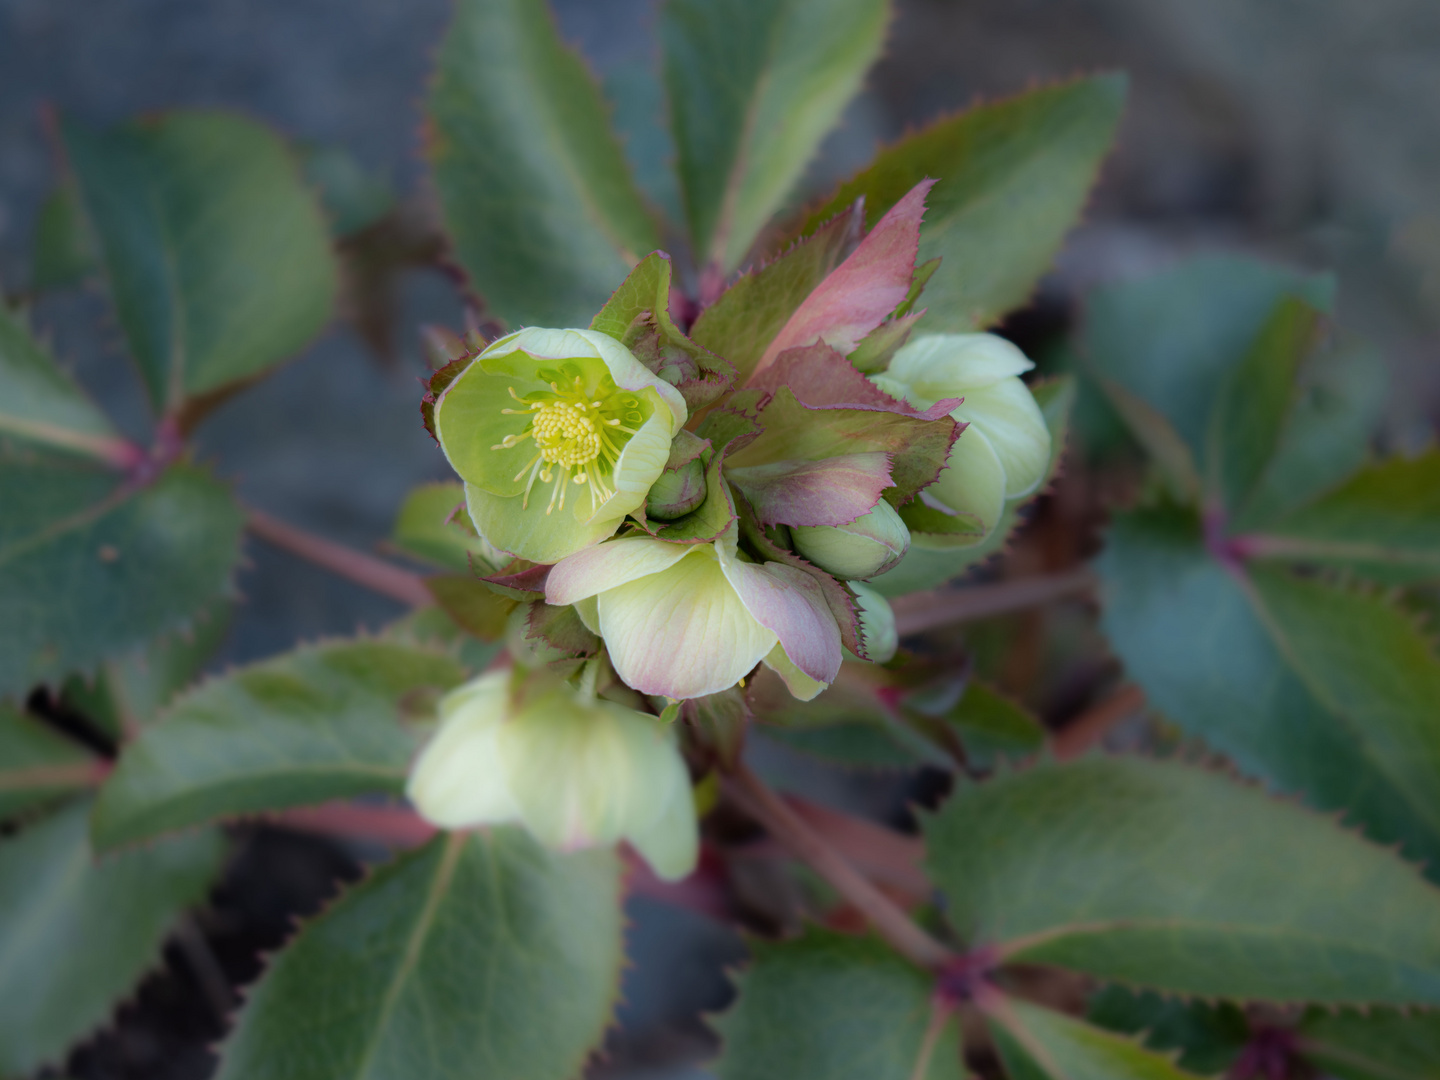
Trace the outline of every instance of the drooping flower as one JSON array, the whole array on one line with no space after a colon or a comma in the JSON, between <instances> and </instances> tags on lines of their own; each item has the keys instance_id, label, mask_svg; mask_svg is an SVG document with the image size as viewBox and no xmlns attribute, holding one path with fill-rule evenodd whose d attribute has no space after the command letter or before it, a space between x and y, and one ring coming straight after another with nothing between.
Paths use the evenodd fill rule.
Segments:
<instances>
[{"instance_id":1,"label":"drooping flower","mask_svg":"<svg viewBox=\"0 0 1440 1080\"><path fill-rule=\"evenodd\" d=\"M551 563L613 534L626 515L639 508L667 462L671 440L687 420L687 409L678 391L648 370L617 340L597 331L528 328L499 339L484 350L442 390L434 405L435 434L452 466L465 482L468 511L480 535L503 552L536 562Z\"/></svg>"},{"instance_id":2,"label":"drooping flower","mask_svg":"<svg viewBox=\"0 0 1440 1080\"><path fill-rule=\"evenodd\" d=\"M543 844L563 851L627 840L660 877L673 880L686 876L696 865L698 834L689 778L671 726L653 717L560 685L513 704L508 670L487 673L448 694L440 703L440 726L413 766L406 792L422 816L439 827L450 829L520 822Z\"/></svg>"},{"instance_id":3,"label":"drooping flower","mask_svg":"<svg viewBox=\"0 0 1440 1080\"><path fill-rule=\"evenodd\" d=\"M1032 493L1045 478L1052 442L1041 411L1019 376L1035 366L1016 346L993 334L933 334L915 339L897 351L887 372L870 377L882 390L921 409L947 398L965 399L949 415L968 424L950 451L947 467L923 495L954 512L975 514L988 532L997 526L1006 501Z\"/></svg>"},{"instance_id":4,"label":"drooping flower","mask_svg":"<svg viewBox=\"0 0 1440 1080\"><path fill-rule=\"evenodd\" d=\"M564 559L549 572L545 596L552 605L574 604L588 627L603 638L613 666L627 684L643 693L679 699L700 697L733 687L760 661L779 673L795 696L808 701L833 680L841 661L840 632L816 579L801 569L780 562L752 563L740 556L732 536L708 543L686 545L630 536L609 541Z\"/></svg>"}]
</instances>

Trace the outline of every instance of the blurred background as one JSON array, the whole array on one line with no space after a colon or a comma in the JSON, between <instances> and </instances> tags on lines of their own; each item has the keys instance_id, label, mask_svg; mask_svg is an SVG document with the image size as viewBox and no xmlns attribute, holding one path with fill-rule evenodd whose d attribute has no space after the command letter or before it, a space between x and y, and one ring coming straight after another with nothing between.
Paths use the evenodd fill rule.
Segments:
<instances>
[{"instance_id":1,"label":"blurred background","mask_svg":"<svg viewBox=\"0 0 1440 1080\"><path fill-rule=\"evenodd\" d=\"M1196 251L1219 249L1271 256L1339 276L1339 320L1381 347L1392 385L1382 440L1392 450L1413 450L1433 439L1440 410L1440 5L1428 0L900 0L885 55L809 172L806 191L815 195L864 163L878 146L938 114L1081 71L1119 67L1132 76L1129 111L1089 213L1031 306L1001 329L1043 361L1082 316L1082 297L1093 284L1145 274ZM419 118L431 57L448 19L449 0L0 0L0 286L23 296L40 209L58 174L44 110L57 109L97 125L172 106L232 108L265 121L308 150L317 182L358 163L360 188L374 209L350 226L337 215L352 270L347 308L327 335L287 368L229 403L202 432L202 448L250 503L318 533L370 550L387 535L397 506L413 484L448 475L443 459L418 422L423 323L462 324L462 307L452 283L433 267ZM701 1077L710 1042L697 1013L724 1006L723 966L743 958L743 942L702 916L635 900L624 1020L596 1077ZM372 853L257 829L234 865L203 926L223 977L243 983L258 970L257 953L283 941L297 912L312 911ZM248 662L306 639L384 624L401 609L251 540L240 605L217 664ZM172 956L110 1030L76 1052L67 1076L198 1078L210 1069L206 1048L222 1034L223 993L198 993L195 971ZM666 158L654 84L654 0L557 0L557 18L623 107L629 152L643 170ZM97 291L42 296L34 318L61 356L136 433L146 425L145 407ZM786 774L788 786L904 824L906 799L924 796L925 778L825 773L774 747L770 767ZM1050 502L1080 502L1059 542L1078 557L1098 544L1084 468L1073 467ZM1037 536L1011 558L1035 561L1035 543L1056 544L1056 511L1041 507ZM1051 720L1075 703L1060 688L1031 703ZM673 201L674 188L652 170L643 177L653 199Z\"/></svg>"}]
</instances>

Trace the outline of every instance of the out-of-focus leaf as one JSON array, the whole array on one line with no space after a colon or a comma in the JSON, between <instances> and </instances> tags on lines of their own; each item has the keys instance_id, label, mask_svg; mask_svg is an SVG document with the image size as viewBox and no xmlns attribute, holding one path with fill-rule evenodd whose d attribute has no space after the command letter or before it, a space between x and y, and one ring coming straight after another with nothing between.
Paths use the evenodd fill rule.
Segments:
<instances>
[{"instance_id":1,"label":"out-of-focus leaf","mask_svg":"<svg viewBox=\"0 0 1440 1080\"><path fill-rule=\"evenodd\" d=\"M185 907L200 900L220 866L223 842L217 833L201 832L159 841L140 850L96 861L87 838L87 804L82 800L0 843L0 988L0 1070L7 1075L28 1075L45 1063L56 1063L72 1043L102 1023L147 969L158 962L163 934Z\"/></svg>"},{"instance_id":2,"label":"out-of-focus leaf","mask_svg":"<svg viewBox=\"0 0 1440 1080\"><path fill-rule=\"evenodd\" d=\"M109 420L52 358L35 342L17 316L8 312L0 301L0 437L16 438L102 458L111 457L121 442Z\"/></svg>"},{"instance_id":3,"label":"out-of-focus leaf","mask_svg":"<svg viewBox=\"0 0 1440 1080\"><path fill-rule=\"evenodd\" d=\"M1229 372L1216 397L1207 435L1207 493L1212 501L1233 513L1244 512L1277 448L1294 398L1297 375L1315 339L1319 313L1299 299L1287 296L1276 304L1248 351Z\"/></svg>"},{"instance_id":4,"label":"out-of-focus leaf","mask_svg":"<svg viewBox=\"0 0 1440 1080\"><path fill-rule=\"evenodd\" d=\"M677 179L674 172L675 150L667 122L665 92L659 74L646 63L627 63L618 66L605 75L605 97L613 104L613 122L638 185L647 198L662 211L667 222L679 225L684 216Z\"/></svg>"},{"instance_id":5,"label":"out-of-focus leaf","mask_svg":"<svg viewBox=\"0 0 1440 1080\"><path fill-rule=\"evenodd\" d=\"M888 598L938 586L1005 549L1022 521L1022 510L1049 489L1065 451L1070 412L1075 398L1074 377L1064 376L1032 384L1031 390L1042 412L1051 436L1051 457L1046 480L1034 495L1008 503L998 525L986 539L977 544L958 548L944 537L921 533L912 534L911 549L896 567L867 583Z\"/></svg>"},{"instance_id":6,"label":"out-of-focus leaf","mask_svg":"<svg viewBox=\"0 0 1440 1080\"><path fill-rule=\"evenodd\" d=\"M1143 399L1132 393L1119 383L1102 377L1098 381L1111 405L1152 460L1172 499L1184 505L1199 505L1201 484L1193 454L1166 418Z\"/></svg>"},{"instance_id":7,"label":"out-of-focus leaf","mask_svg":"<svg viewBox=\"0 0 1440 1080\"><path fill-rule=\"evenodd\" d=\"M1431 449L1412 459L1396 457L1367 466L1337 488L1265 525L1263 533L1276 541L1260 553L1290 559L1346 567L1383 582L1396 584L1440 578L1440 450Z\"/></svg>"},{"instance_id":8,"label":"out-of-focus leaf","mask_svg":"<svg viewBox=\"0 0 1440 1080\"><path fill-rule=\"evenodd\" d=\"M187 400L257 376L302 349L329 319L337 288L337 271L323 217L285 145L273 132L250 120L219 113L176 112L100 134L68 120L61 124L66 153L77 180L85 211L99 241L102 261L122 328L156 409L174 412Z\"/></svg>"},{"instance_id":9,"label":"out-of-focus leaf","mask_svg":"<svg viewBox=\"0 0 1440 1080\"><path fill-rule=\"evenodd\" d=\"M926 1037L931 1015L931 980L878 941L812 928L801 939L780 943L755 942L752 965L737 978L738 999L734 1007L714 1021L723 1043L717 1071L721 1080L775 1080L782 1077L810 1080L961 1080L964 1076L955 1026L950 1023L928 1047Z\"/></svg>"},{"instance_id":10,"label":"out-of-focus leaf","mask_svg":"<svg viewBox=\"0 0 1440 1080\"><path fill-rule=\"evenodd\" d=\"M1252 591L1204 551L1200 523L1191 513L1156 509L1117 515L1099 565L1102 577L1102 627L1132 677L1142 685L1150 702L1168 718L1226 755L1245 772L1261 777L1287 791L1302 793L1319 808L1345 811L1379 842L1403 842L1412 858L1440 858L1440 835L1427 824L1429 795L1419 807L1408 801L1415 771L1430 759L1407 763L1394 760L1394 746L1405 731L1361 726L1327 706L1305 682L1258 609Z\"/></svg>"},{"instance_id":11,"label":"out-of-focus leaf","mask_svg":"<svg viewBox=\"0 0 1440 1080\"><path fill-rule=\"evenodd\" d=\"M37 219L32 254L31 288L38 292L70 287L77 284L99 267L92 239L87 232L74 186L67 183L57 187L43 203Z\"/></svg>"},{"instance_id":12,"label":"out-of-focus leaf","mask_svg":"<svg viewBox=\"0 0 1440 1080\"><path fill-rule=\"evenodd\" d=\"M408 645L419 645L443 649L460 661L471 674L477 674L485 669L504 648L503 642L484 642L458 625L444 610L437 606L428 606L415 610L385 628L383 635L385 639Z\"/></svg>"},{"instance_id":13,"label":"out-of-focus leaf","mask_svg":"<svg viewBox=\"0 0 1440 1080\"><path fill-rule=\"evenodd\" d=\"M958 703L938 717L957 734L971 763L983 767L993 764L998 758L1028 756L1040 752L1046 738L1046 729L1034 716L1021 706L990 687L972 680L967 685Z\"/></svg>"},{"instance_id":14,"label":"out-of-focus leaf","mask_svg":"<svg viewBox=\"0 0 1440 1080\"><path fill-rule=\"evenodd\" d=\"M93 670L103 659L136 648L155 636L183 627L200 609L229 594L243 519L228 491L203 470L187 465L174 465L148 486L129 486L113 473L80 460L0 454L0 636L0 696L19 694L40 681Z\"/></svg>"},{"instance_id":15,"label":"out-of-focus leaf","mask_svg":"<svg viewBox=\"0 0 1440 1080\"><path fill-rule=\"evenodd\" d=\"M514 602L489 587L484 581L471 575L443 574L425 578L425 584L432 596L458 626L483 641L494 641L503 636Z\"/></svg>"},{"instance_id":16,"label":"out-of-focus leaf","mask_svg":"<svg viewBox=\"0 0 1440 1080\"><path fill-rule=\"evenodd\" d=\"M440 568L460 573L470 573L472 569L487 573L500 568L491 562L496 553L479 538L464 508L465 498L463 483L455 482L433 482L413 489L402 504L391 537L392 544L405 554Z\"/></svg>"},{"instance_id":17,"label":"out-of-focus leaf","mask_svg":"<svg viewBox=\"0 0 1440 1080\"><path fill-rule=\"evenodd\" d=\"M442 210L461 265L490 308L513 325L584 326L639 258L659 246L658 233L633 182L601 97L582 60L562 45L544 0L460 0L439 54L436 77L429 100L430 154Z\"/></svg>"},{"instance_id":18,"label":"out-of-focus leaf","mask_svg":"<svg viewBox=\"0 0 1440 1080\"><path fill-rule=\"evenodd\" d=\"M416 742L399 721L405 705L421 708L464 679L466 670L454 659L437 651L382 641L357 641L307 648L212 679L179 700L161 721L124 750L117 768L103 788L93 816L96 844L105 849L229 816L307 804L372 792L400 792Z\"/></svg>"},{"instance_id":19,"label":"out-of-focus leaf","mask_svg":"<svg viewBox=\"0 0 1440 1080\"><path fill-rule=\"evenodd\" d=\"M300 148L303 176L318 192L322 204L328 215L331 231L338 238L350 237L377 223L396 208L396 197L391 185L382 178L369 172L344 148L337 146L305 146Z\"/></svg>"},{"instance_id":20,"label":"out-of-focus leaf","mask_svg":"<svg viewBox=\"0 0 1440 1080\"><path fill-rule=\"evenodd\" d=\"M1286 267L1234 256L1207 256L1185 262L1163 273L1094 290L1088 301L1081 348L1094 372L1122 385L1169 420L1199 462L1205 460L1204 440L1217 396L1230 371L1241 361L1282 297L1292 294L1320 311L1329 311L1334 283L1327 275L1308 276Z\"/></svg>"},{"instance_id":21,"label":"out-of-focus leaf","mask_svg":"<svg viewBox=\"0 0 1440 1080\"><path fill-rule=\"evenodd\" d=\"M571 1080L600 1040L618 996L622 951L619 862L610 850L595 850L565 855L546 852L519 829L495 829L489 833L449 834L380 870L303 929L252 990L237 1026L223 1047L219 1080L345 1080L486 1075L544 1080Z\"/></svg>"},{"instance_id":22,"label":"out-of-focus leaf","mask_svg":"<svg viewBox=\"0 0 1440 1080\"><path fill-rule=\"evenodd\" d=\"M0 820L9 819L37 805L42 805L58 796L87 786L96 776L96 759L77 743L28 715L4 703L0 703Z\"/></svg>"},{"instance_id":23,"label":"out-of-focus leaf","mask_svg":"<svg viewBox=\"0 0 1440 1080\"><path fill-rule=\"evenodd\" d=\"M986 1013L1008 1075L1014 1080L1197 1080L1194 1074L1185 1072L1168 1058L1152 1052L1134 1040L1108 1032L1053 1011L1013 998L990 994Z\"/></svg>"},{"instance_id":24,"label":"out-of-focus leaf","mask_svg":"<svg viewBox=\"0 0 1440 1080\"><path fill-rule=\"evenodd\" d=\"M1314 1010L1303 1018L1298 1027L1298 1047L1304 1057L1338 1080L1436 1080L1440 1075L1440 1015L1430 1012L1407 1015L1385 1010L1376 1010L1363 1015L1350 1012L1333 1013Z\"/></svg>"},{"instance_id":25,"label":"out-of-focus leaf","mask_svg":"<svg viewBox=\"0 0 1440 1080\"><path fill-rule=\"evenodd\" d=\"M664 10L660 31L680 183L697 262L715 264L725 274L740 266L761 228L781 204L828 130L833 126L883 46L889 0L670 0Z\"/></svg>"},{"instance_id":26,"label":"out-of-focus leaf","mask_svg":"<svg viewBox=\"0 0 1440 1080\"><path fill-rule=\"evenodd\" d=\"M868 223L875 222L922 178L937 178L921 234L920 260L943 259L925 293L929 312L921 326L928 331L967 331L988 325L1024 302L1049 266L1066 233L1075 223L1110 145L1122 110L1127 83L1122 75L1099 75L1047 87L945 118L887 148L805 220L804 232L863 195Z\"/></svg>"},{"instance_id":27,"label":"out-of-focus leaf","mask_svg":"<svg viewBox=\"0 0 1440 1080\"><path fill-rule=\"evenodd\" d=\"M1008 961L1052 964L1143 987L1214 998L1282 1002L1302 1000L1338 1004L1432 1004L1440 1000L1440 892L1395 855L1311 812L1197 767L1172 762L1096 757L1062 765L1052 764L962 787L925 825L930 874L945 894L947 915L965 940Z\"/></svg>"},{"instance_id":28,"label":"out-of-focus leaf","mask_svg":"<svg viewBox=\"0 0 1440 1080\"><path fill-rule=\"evenodd\" d=\"M1249 1025L1242 1009L1231 1003L1207 1003L1164 998L1155 993L1134 991L1113 985L1104 988L1092 997L1087 1010L1087 1018L1091 1023L1113 1031L1142 1036L1146 1045L1158 1051L1179 1053L1177 1065L1204 1075L1222 1075L1235 1061L1251 1037Z\"/></svg>"}]
</instances>

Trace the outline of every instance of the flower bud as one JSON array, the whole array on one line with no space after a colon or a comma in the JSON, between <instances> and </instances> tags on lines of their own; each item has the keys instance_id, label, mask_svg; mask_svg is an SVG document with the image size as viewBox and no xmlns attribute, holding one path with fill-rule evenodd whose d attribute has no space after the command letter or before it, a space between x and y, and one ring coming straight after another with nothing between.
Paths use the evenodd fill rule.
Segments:
<instances>
[{"instance_id":1,"label":"flower bud","mask_svg":"<svg viewBox=\"0 0 1440 1080\"><path fill-rule=\"evenodd\" d=\"M688 875L698 856L698 833L688 771L677 747L674 729L653 716L580 693L563 684L535 695L518 706L511 701L508 671L486 673L447 695L440 704L441 724L413 767L406 792L422 816L441 828L453 829L518 822L549 847L564 850L628 841L660 877L674 880Z\"/></svg>"},{"instance_id":2,"label":"flower bud","mask_svg":"<svg viewBox=\"0 0 1440 1080\"><path fill-rule=\"evenodd\" d=\"M694 458L677 469L663 472L657 481L651 486L646 506L647 517L661 521L671 521L681 517L697 508L705 500L707 489L704 463L698 458Z\"/></svg>"},{"instance_id":3,"label":"flower bud","mask_svg":"<svg viewBox=\"0 0 1440 1080\"><path fill-rule=\"evenodd\" d=\"M870 586L858 581L851 581L848 585L855 594L859 610L859 624L869 661L884 664L894 657L898 647L898 636L893 612L886 599Z\"/></svg>"},{"instance_id":4,"label":"flower bud","mask_svg":"<svg viewBox=\"0 0 1440 1080\"><path fill-rule=\"evenodd\" d=\"M894 508L882 499L871 512L846 525L792 527L791 532L796 551L813 564L842 579L868 579L891 569L906 554L910 541L909 531Z\"/></svg>"}]
</instances>

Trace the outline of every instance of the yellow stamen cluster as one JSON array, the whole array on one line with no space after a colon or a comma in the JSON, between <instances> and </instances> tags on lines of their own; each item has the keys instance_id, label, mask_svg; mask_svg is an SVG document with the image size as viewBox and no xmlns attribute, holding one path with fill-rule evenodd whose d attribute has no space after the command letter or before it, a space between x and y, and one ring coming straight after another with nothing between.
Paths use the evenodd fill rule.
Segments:
<instances>
[{"instance_id":1,"label":"yellow stamen cluster","mask_svg":"<svg viewBox=\"0 0 1440 1080\"><path fill-rule=\"evenodd\" d=\"M612 386L598 389L593 396L586 392L583 378L577 375L562 390L560 382L551 381L550 391L519 397L512 386L510 396L526 408L500 410L506 415L528 415L531 421L522 433L507 436L491 449L509 449L532 437L538 451L515 476L516 482L529 473L521 508L528 507L528 498L536 480L554 484L546 514L564 507L567 482L589 487L593 511L615 494L605 475L612 474L624 441L618 434L635 435L636 431L621 420L640 421L637 398Z\"/></svg>"}]
</instances>

